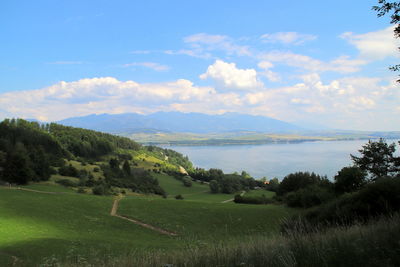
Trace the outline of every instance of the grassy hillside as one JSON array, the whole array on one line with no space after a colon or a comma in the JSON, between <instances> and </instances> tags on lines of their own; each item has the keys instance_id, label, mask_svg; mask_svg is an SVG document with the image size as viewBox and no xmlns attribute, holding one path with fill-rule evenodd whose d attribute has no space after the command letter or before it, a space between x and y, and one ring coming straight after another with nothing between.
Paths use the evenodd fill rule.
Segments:
<instances>
[{"instance_id":1,"label":"grassy hillside","mask_svg":"<svg viewBox=\"0 0 400 267\"><path fill-rule=\"evenodd\" d=\"M23 266L30 266L43 261L44 257L51 258L51 254L64 259L70 254L79 254L84 257L97 250L100 255L119 255L136 250L141 251L152 249L159 249L168 250L186 247L190 244L207 244L218 238L238 238L254 233L268 233L277 232L279 220L294 211L280 206L255 206L212 203L211 198L204 198L200 202L184 200L166 199L143 196L136 197L128 196L120 202L119 214L134 218L150 224L178 232L179 237L169 237L109 215L114 197L97 196L77 193L70 189L48 182L23 186L22 188L58 193L48 194L0 187L0 256L0 267L11 263L17 260ZM191 188L192 191L179 191L177 186L174 193L193 194L197 190L202 190L204 185ZM212 195L219 202L219 197L227 197L223 194Z\"/></svg>"},{"instance_id":2,"label":"grassy hillside","mask_svg":"<svg viewBox=\"0 0 400 267\"><path fill-rule=\"evenodd\" d=\"M76 250L83 255L94 249L114 254L120 254L127 250L151 248L172 248L177 247L178 243L170 238L114 217L109 216L113 198L79 194L46 194L0 188L0 246L0 263L12 260L12 256L16 257L29 266L33 263L38 263L45 257L53 255L65 255L72 250Z\"/></svg>"},{"instance_id":3,"label":"grassy hillside","mask_svg":"<svg viewBox=\"0 0 400 267\"><path fill-rule=\"evenodd\" d=\"M213 203L189 201L171 200L160 200L154 199L150 200L129 198L125 198L120 203L119 213L125 216L135 218L145 222L149 222L162 228L174 231L181 235L182 239L194 242L202 241L207 242L230 239L252 234L265 234L276 233L279 228L279 223L282 218L293 214L293 210L277 205L237 205L221 203Z\"/></svg>"}]
</instances>

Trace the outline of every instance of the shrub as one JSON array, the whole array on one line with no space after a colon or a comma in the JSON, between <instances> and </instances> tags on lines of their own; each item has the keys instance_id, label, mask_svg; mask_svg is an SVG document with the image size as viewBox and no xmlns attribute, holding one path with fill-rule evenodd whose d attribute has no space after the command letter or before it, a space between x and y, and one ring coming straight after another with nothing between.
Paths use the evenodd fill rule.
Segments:
<instances>
[{"instance_id":1,"label":"shrub","mask_svg":"<svg viewBox=\"0 0 400 267\"><path fill-rule=\"evenodd\" d=\"M94 195L109 195L111 193L110 190L109 186L108 186L104 184L101 184L94 186L92 190Z\"/></svg>"},{"instance_id":2,"label":"shrub","mask_svg":"<svg viewBox=\"0 0 400 267\"><path fill-rule=\"evenodd\" d=\"M239 195L235 195L234 200L235 203L254 204L271 204L275 202L273 199L269 198L267 198L264 194L261 196L242 196L238 194Z\"/></svg>"},{"instance_id":3,"label":"shrub","mask_svg":"<svg viewBox=\"0 0 400 267\"><path fill-rule=\"evenodd\" d=\"M284 198L286 204L291 207L299 207L308 208L314 206L319 205L328 201L335 197L334 193L329 188L323 187L316 185L310 185L305 188L292 192L288 193Z\"/></svg>"},{"instance_id":4,"label":"shrub","mask_svg":"<svg viewBox=\"0 0 400 267\"><path fill-rule=\"evenodd\" d=\"M355 220L364 221L376 216L390 214L397 211L400 211L400 178L381 178L381 179L372 184L366 186L358 192L351 193L347 193L334 200L322 205L316 209L308 212L304 215L306 219L314 224L323 223L345 224L354 222Z\"/></svg>"},{"instance_id":5,"label":"shrub","mask_svg":"<svg viewBox=\"0 0 400 267\"><path fill-rule=\"evenodd\" d=\"M176 194L175 199L179 200L183 200L184 199L182 195L180 194L178 195L177 196Z\"/></svg>"},{"instance_id":6,"label":"shrub","mask_svg":"<svg viewBox=\"0 0 400 267\"><path fill-rule=\"evenodd\" d=\"M83 187L79 187L77 191L77 193L86 193L86 191Z\"/></svg>"},{"instance_id":7,"label":"shrub","mask_svg":"<svg viewBox=\"0 0 400 267\"><path fill-rule=\"evenodd\" d=\"M288 175L282 180L276 193L277 193L278 196L282 196L290 192L293 192L306 187L310 185L316 184L320 184L322 182L327 183L327 181L330 182L325 178L327 177L322 177L314 173L304 172L295 172L297 173L292 173Z\"/></svg>"},{"instance_id":8,"label":"shrub","mask_svg":"<svg viewBox=\"0 0 400 267\"><path fill-rule=\"evenodd\" d=\"M188 176L184 176L186 177L183 177L182 181L184 186L187 187L191 187L192 185L192 181L190 177Z\"/></svg>"},{"instance_id":9,"label":"shrub","mask_svg":"<svg viewBox=\"0 0 400 267\"><path fill-rule=\"evenodd\" d=\"M64 186L69 187L76 187L78 184L77 183L72 181L68 179L59 179L61 180L57 180L56 183L57 183Z\"/></svg>"},{"instance_id":10,"label":"shrub","mask_svg":"<svg viewBox=\"0 0 400 267\"><path fill-rule=\"evenodd\" d=\"M70 164L68 165L66 165L59 168L58 173L63 176L65 176L78 177L79 173L77 169Z\"/></svg>"},{"instance_id":11,"label":"shrub","mask_svg":"<svg viewBox=\"0 0 400 267\"><path fill-rule=\"evenodd\" d=\"M363 187L366 183L366 173L359 168L354 166L352 167L345 167L341 169L335 177L334 176L335 181L334 188L335 186L335 191L339 193L352 192L356 191Z\"/></svg>"}]
</instances>

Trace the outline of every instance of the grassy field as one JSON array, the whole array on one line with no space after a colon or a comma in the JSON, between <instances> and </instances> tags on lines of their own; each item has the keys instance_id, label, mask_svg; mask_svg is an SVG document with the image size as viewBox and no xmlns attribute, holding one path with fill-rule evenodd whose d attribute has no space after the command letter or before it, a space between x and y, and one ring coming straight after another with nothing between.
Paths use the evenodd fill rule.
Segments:
<instances>
[{"instance_id":1,"label":"grassy field","mask_svg":"<svg viewBox=\"0 0 400 267\"><path fill-rule=\"evenodd\" d=\"M176 195L181 194L185 200L202 202L215 203L219 203L233 198L235 194L211 194L210 189L208 184L202 184L198 182L193 182L192 187L185 187L182 182L170 176L163 174L156 174L153 176L157 178L161 186L167 193L169 198L174 198Z\"/></svg>"},{"instance_id":2,"label":"grassy field","mask_svg":"<svg viewBox=\"0 0 400 267\"><path fill-rule=\"evenodd\" d=\"M372 221L367 224L357 224L350 227L340 227L322 231L315 230L312 234L307 234L295 232L285 236L277 236L272 238L263 236L259 236L248 239L244 238L240 244L232 243L215 243L210 246L176 251L168 253L150 252L145 255L128 255L118 258L107 259L102 262L97 261L94 266L98 267L109 266L117 266L121 267L136 266L146 267L155 266L194 267L225 266L277 267L288 266L324 266L328 267L347 266L385 266L390 267L400 266L400 217L399 214L389 218L382 218L377 221ZM74 267L81 265L69 260L64 266Z\"/></svg>"},{"instance_id":3,"label":"grassy field","mask_svg":"<svg viewBox=\"0 0 400 267\"><path fill-rule=\"evenodd\" d=\"M190 241L198 241L207 242L231 238L235 238L247 235L276 233L282 218L293 214L293 210L277 205L240 205L220 203L213 203L189 201L156 199L149 200L130 198L127 197L120 201L119 213L125 216L134 218L144 222L148 222L161 228L177 232L184 239Z\"/></svg>"},{"instance_id":4,"label":"grassy field","mask_svg":"<svg viewBox=\"0 0 400 267\"><path fill-rule=\"evenodd\" d=\"M59 185L54 185L50 182L30 185L22 187L39 191L58 192L62 194L47 194L0 187L0 266L7 266L16 261L23 266L31 266L54 256L65 260L71 254L91 255L95 252L101 255L122 255L133 251L174 250L191 246L206 246L218 240L236 239L255 234L269 234L277 232L280 219L295 212L282 206L264 205L237 205L229 203L223 204L219 203L221 199L226 199L229 195L220 194L216 195L201 191L208 185L196 184L188 191L178 180L171 178L164 183L170 183L169 189L186 196L185 200L165 199L149 196L134 197L128 196L121 200L118 214L138 219L150 224L178 232L179 237L170 237L109 215L113 198L76 193L72 190ZM174 183L173 181L179 182L181 187Z\"/></svg>"},{"instance_id":5,"label":"grassy field","mask_svg":"<svg viewBox=\"0 0 400 267\"><path fill-rule=\"evenodd\" d=\"M245 193L245 196L252 196L250 197L256 196L260 196L264 195L268 198L273 198L271 197L275 196L275 192L265 190L259 189L261 190L251 190Z\"/></svg>"},{"instance_id":6,"label":"grassy field","mask_svg":"<svg viewBox=\"0 0 400 267\"><path fill-rule=\"evenodd\" d=\"M80 194L47 194L0 188L0 266L4 266L12 260L12 255L22 260L27 266L33 266L30 264L40 262L44 257L54 255L65 255L74 248L84 255L93 249L118 254L135 249L158 248L176 248L180 244L169 237L161 235L152 231L109 215L112 203L112 198Z\"/></svg>"}]
</instances>

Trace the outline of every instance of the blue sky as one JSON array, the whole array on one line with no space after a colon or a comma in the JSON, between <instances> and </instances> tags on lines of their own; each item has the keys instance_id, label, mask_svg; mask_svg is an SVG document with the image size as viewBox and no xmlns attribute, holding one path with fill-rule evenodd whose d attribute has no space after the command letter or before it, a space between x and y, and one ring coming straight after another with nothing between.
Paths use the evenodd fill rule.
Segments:
<instances>
[{"instance_id":1,"label":"blue sky","mask_svg":"<svg viewBox=\"0 0 400 267\"><path fill-rule=\"evenodd\" d=\"M37 118L43 120L57 120L73 116L101 113L176 111L218 114L225 112L236 112L268 116L287 121L321 125L343 129L376 130L400 130L400 95L395 73L389 71L388 66L398 63L400 53L396 49L400 42L393 37L388 18L378 18L371 8L377 1L362 0L348 1L152 1L30 1L4 0L0 5L0 118L11 117Z\"/></svg>"}]
</instances>

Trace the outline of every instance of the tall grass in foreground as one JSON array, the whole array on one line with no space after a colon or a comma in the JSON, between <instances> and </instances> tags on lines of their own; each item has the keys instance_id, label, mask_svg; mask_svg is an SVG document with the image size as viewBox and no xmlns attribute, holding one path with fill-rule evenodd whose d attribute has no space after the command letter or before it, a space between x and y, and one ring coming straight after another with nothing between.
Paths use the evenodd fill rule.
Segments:
<instances>
[{"instance_id":1,"label":"tall grass in foreground","mask_svg":"<svg viewBox=\"0 0 400 267\"><path fill-rule=\"evenodd\" d=\"M373 221L366 225L357 224L350 227L344 227L332 228L325 231L316 230L312 233L306 234L302 231L290 232L286 235L271 238L263 237L255 237L246 240L239 244L220 243L207 248L191 248L179 251L167 252L132 253L128 255L116 257L108 257L104 255L98 257L94 255L90 258L85 258L78 256L72 257L61 263L57 259L49 260L41 266L157 266L292 266L400 266L400 215L396 214L389 218L383 218Z\"/></svg>"}]
</instances>

